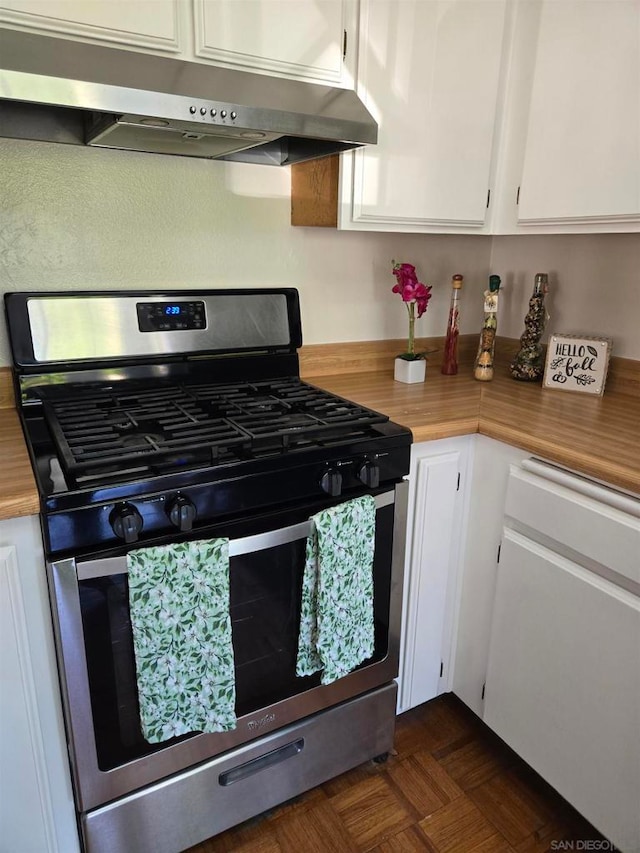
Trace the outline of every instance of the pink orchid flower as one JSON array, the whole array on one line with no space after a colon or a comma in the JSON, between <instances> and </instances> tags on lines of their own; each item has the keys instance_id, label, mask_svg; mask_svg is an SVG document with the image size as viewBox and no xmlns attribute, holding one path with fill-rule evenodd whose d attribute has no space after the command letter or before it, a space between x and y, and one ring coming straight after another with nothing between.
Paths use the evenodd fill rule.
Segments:
<instances>
[{"instance_id":1,"label":"pink orchid flower","mask_svg":"<svg viewBox=\"0 0 640 853\"><path fill-rule=\"evenodd\" d=\"M418 319L426 312L431 295L432 286L427 286L419 281L414 266L410 264L393 262L392 272L396 278L396 282L391 291L399 294L406 305L409 316L409 331L408 354L414 357L414 328L416 307Z\"/></svg>"}]
</instances>

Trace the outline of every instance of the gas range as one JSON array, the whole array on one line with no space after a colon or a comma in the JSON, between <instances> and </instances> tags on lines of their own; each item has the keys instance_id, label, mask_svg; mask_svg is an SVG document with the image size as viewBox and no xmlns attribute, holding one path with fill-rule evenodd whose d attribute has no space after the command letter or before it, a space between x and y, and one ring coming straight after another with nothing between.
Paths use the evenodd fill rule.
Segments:
<instances>
[{"instance_id":1,"label":"gas range","mask_svg":"<svg viewBox=\"0 0 640 853\"><path fill-rule=\"evenodd\" d=\"M324 496L338 501L403 477L408 471L411 433L382 415L299 380L297 350L302 341L297 291L277 290L178 293L10 294L6 299L22 418L40 493L46 549L51 554L136 542L146 543L220 519Z\"/></svg>"},{"instance_id":2,"label":"gas range","mask_svg":"<svg viewBox=\"0 0 640 853\"><path fill-rule=\"evenodd\" d=\"M393 748L398 668L411 433L380 414L300 381L297 352L302 342L298 295L292 288L279 290L7 295L6 304L20 413L39 489L48 588L79 831L85 853L126 853L134 836L139 853L176 853ZM150 561L160 560L162 577L149 570L150 599L181 604L169 630L199 639L228 615L232 638L235 727L223 731L189 722L174 738L171 717L165 740L148 742L142 729L130 585L130 560L142 554ZM335 541L330 556L339 562L350 546L357 549L358 566L344 562L340 585L332 608L370 626L373 649L335 680L323 684L321 672L298 673L297 658L305 605L303 594L314 521L329 508L338 519L350 518L355 497L374 521L365 532L351 524L346 542ZM203 549L205 584L228 585L221 612L201 600L192 568L185 573L178 555ZM217 652L204 654L198 646L181 664L206 668L215 684ZM193 699L214 712L218 700L195 679ZM226 565L211 560L211 546L220 546ZM183 596L195 596L183 610Z\"/></svg>"}]
</instances>

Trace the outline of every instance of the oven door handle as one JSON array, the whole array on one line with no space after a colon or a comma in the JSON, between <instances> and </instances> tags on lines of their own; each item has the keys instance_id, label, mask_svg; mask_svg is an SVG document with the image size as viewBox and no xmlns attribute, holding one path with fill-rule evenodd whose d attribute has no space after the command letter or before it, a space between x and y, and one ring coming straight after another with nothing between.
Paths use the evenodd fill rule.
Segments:
<instances>
[{"instance_id":1,"label":"oven door handle","mask_svg":"<svg viewBox=\"0 0 640 853\"><path fill-rule=\"evenodd\" d=\"M305 538L309 535L310 527L310 520L263 533L229 541L229 557L257 552ZM126 574L128 570L126 555L114 557L77 562L76 569L78 580L87 580L117 574ZM376 510L393 504L395 500L395 490L374 496Z\"/></svg>"}]
</instances>

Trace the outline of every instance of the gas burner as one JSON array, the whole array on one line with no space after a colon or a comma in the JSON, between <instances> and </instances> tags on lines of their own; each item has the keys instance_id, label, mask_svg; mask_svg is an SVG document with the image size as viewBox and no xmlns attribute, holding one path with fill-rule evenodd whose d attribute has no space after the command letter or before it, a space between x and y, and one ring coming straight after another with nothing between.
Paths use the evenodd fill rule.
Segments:
<instances>
[{"instance_id":1,"label":"gas burner","mask_svg":"<svg viewBox=\"0 0 640 853\"><path fill-rule=\"evenodd\" d=\"M93 385L89 392L77 387L46 389L42 392L44 416L54 439L63 470L69 481L76 484L126 477L129 470L138 477L142 468L151 474L220 464L327 445L365 435L373 426L388 421L386 417L311 386L294 376L257 382L190 384L146 383L143 388L133 382L105 383L103 387Z\"/></svg>"}]
</instances>

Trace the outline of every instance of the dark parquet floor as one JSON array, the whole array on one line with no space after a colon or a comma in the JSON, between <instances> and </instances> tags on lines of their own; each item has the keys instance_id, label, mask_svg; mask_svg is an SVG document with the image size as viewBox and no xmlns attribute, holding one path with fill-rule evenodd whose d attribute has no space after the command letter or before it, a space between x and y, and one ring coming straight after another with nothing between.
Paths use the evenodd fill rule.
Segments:
<instances>
[{"instance_id":1,"label":"dark parquet floor","mask_svg":"<svg viewBox=\"0 0 640 853\"><path fill-rule=\"evenodd\" d=\"M436 853L544 853L556 850L614 850L602 836L451 694L446 694L398 717L394 752L384 764L369 762L310 791L300 797L190 849L189 853L378 853L414 853L421 850Z\"/></svg>"}]
</instances>

